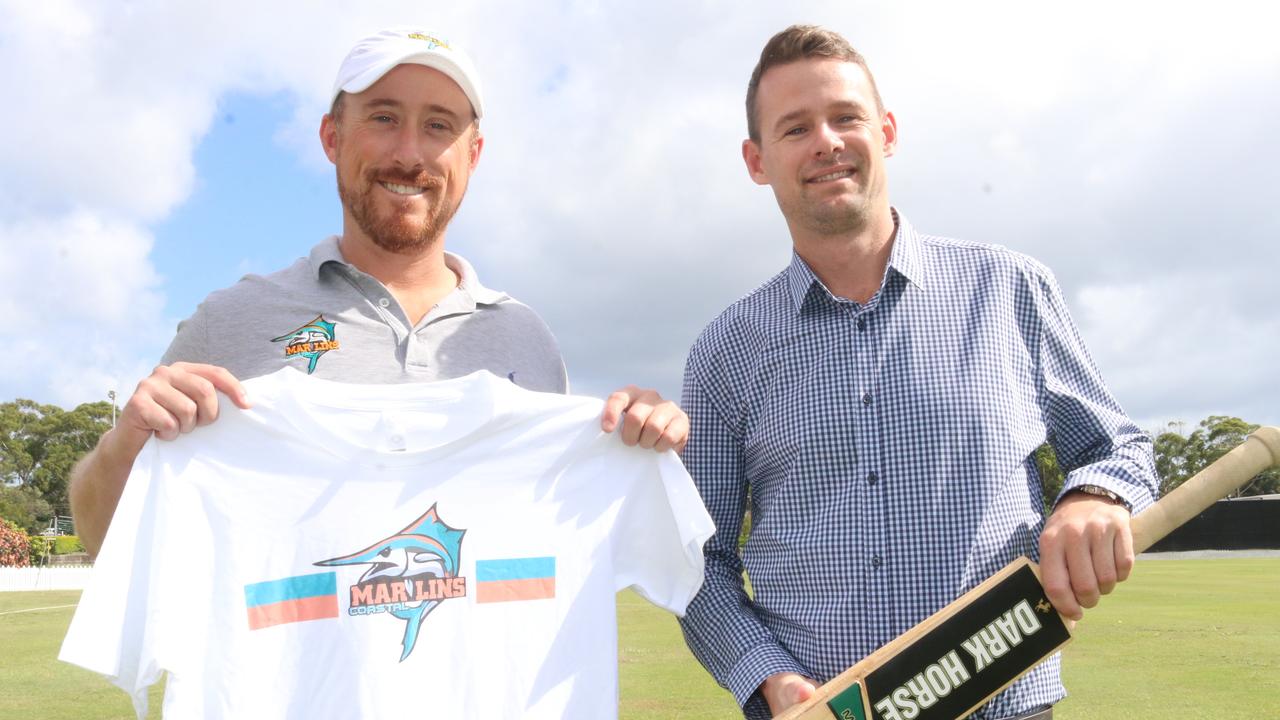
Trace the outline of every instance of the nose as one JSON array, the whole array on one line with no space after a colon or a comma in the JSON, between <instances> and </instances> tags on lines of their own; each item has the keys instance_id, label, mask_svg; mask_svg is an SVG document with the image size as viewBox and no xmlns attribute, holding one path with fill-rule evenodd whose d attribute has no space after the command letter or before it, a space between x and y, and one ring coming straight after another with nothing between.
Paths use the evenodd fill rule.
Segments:
<instances>
[{"instance_id":1,"label":"nose","mask_svg":"<svg viewBox=\"0 0 1280 720\"><path fill-rule=\"evenodd\" d=\"M823 123L818 126L813 134L816 145L814 151L816 157L822 157L826 155L837 155L844 150L845 145L841 134L828 123Z\"/></svg>"},{"instance_id":2,"label":"nose","mask_svg":"<svg viewBox=\"0 0 1280 720\"><path fill-rule=\"evenodd\" d=\"M391 159L398 167L408 170L414 170L422 168L427 154L421 134L411 125L407 123L398 130L395 136Z\"/></svg>"}]
</instances>

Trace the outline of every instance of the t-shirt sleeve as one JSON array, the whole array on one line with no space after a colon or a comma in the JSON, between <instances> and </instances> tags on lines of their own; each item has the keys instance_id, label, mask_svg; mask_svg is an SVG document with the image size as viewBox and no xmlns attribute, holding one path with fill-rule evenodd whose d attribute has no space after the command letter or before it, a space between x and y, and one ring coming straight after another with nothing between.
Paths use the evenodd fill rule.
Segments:
<instances>
[{"instance_id":1,"label":"t-shirt sleeve","mask_svg":"<svg viewBox=\"0 0 1280 720\"><path fill-rule=\"evenodd\" d=\"M170 365L176 362L212 363L207 340L207 306L203 302L192 315L178 324L177 332L161 359L160 364Z\"/></svg>"},{"instance_id":2,"label":"t-shirt sleeve","mask_svg":"<svg viewBox=\"0 0 1280 720\"><path fill-rule=\"evenodd\" d=\"M680 616L702 584L704 573L703 545L714 532L714 526L687 472L674 452L656 453L631 447L632 454L643 453L644 468L629 486L619 514L613 542L613 559L617 589L631 587L652 603Z\"/></svg>"},{"instance_id":3,"label":"t-shirt sleeve","mask_svg":"<svg viewBox=\"0 0 1280 720\"><path fill-rule=\"evenodd\" d=\"M87 587L81 598L59 654L59 659L105 675L116 685L130 694L139 720L147 715L147 688L160 678L157 639L165 637L159 610L158 565L163 549L157 541L156 514L146 510L155 504L161 486L151 481L157 441L152 439L135 461Z\"/></svg>"}]
</instances>

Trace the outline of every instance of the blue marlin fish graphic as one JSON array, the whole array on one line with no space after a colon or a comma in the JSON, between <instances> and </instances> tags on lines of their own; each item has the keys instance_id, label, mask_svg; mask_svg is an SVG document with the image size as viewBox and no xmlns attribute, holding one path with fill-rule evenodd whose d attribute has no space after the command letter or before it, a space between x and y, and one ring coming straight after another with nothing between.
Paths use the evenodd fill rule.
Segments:
<instances>
[{"instance_id":1,"label":"blue marlin fish graphic","mask_svg":"<svg viewBox=\"0 0 1280 720\"><path fill-rule=\"evenodd\" d=\"M296 355L309 359L307 374L314 373L319 357L330 350L338 349L335 333L336 323L328 322L319 314L314 320L286 334L272 339L272 342L287 341L285 352L287 358Z\"/></svg>"},{"instance_id":2,"label":"blue marlin fish graphic","mask_svg":"<svg viewBox=\"0 0 1280 720\"><path fill-rule=\"evenodd\" d=\"M318 566L370 565L357 584L381 579L405 582L406 587L412 586L414 579L423 577L449 579L457 577L460 557L460 547L465 530L450 527L439 519L435 503L427 512L401 531L352 554L314 563ZM396 604L389 614L406 621L401 661L407 658L415 646L422 621L442 600L437 598Z\"/></svg>"}]
</instances>

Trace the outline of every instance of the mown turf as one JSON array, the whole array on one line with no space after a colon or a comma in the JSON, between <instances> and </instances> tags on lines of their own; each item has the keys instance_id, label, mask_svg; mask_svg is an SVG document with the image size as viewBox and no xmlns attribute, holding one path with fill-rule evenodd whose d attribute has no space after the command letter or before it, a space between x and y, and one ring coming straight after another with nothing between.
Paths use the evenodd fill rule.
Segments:
<instances>
[{"instance_id":1,"label":"mown turf","mask_svg":"<svg viewBox=\"0 0 1280 720\"><path fill-rule=\"evenodd\" d=\"M656 608L632 592L625 592L618 595L620 684L620 718L649 719L707 720L741 717L735 701L727 691L722 690L689 652L674 616Z\"/></svg>"},{"instance_id":2,"label":"mown turf","mask_svg":"<svg viewBox=\"0 0 1280 720\"><path fill-rule=\"evenodd\" d=\"M43 592L0 592L0 720L100 720L129 720L136 717L127 695L98 675L55 659L74 611L74 607L57 607L76 604L81 591L47 591ZM151 693L152 718L159 718L160 692L158 686Z\"/></svg>"},{"instance_id":3,"label":"mown turf","mask_svg":"<svg viewBox=\"0 0 1280 720\"><path fill-rule=\"evenodd\" d=\"M1077 628L1076 637L1064 653L1064 680L1070 694L1054 715L1069 720L1194 717L1226 720L1251 718L1280 718L1280 559L1140 561L1132 577L1091 612Z\"/></svg>"},{"instance_id":4,"label":"mown turf","mask_svg":"<svg viewBox=\"0 0 1280 720\"><path fill-rule=\"evenodd\" d=\"M1280 559L1142 561L1131 579L1086 616L1064 656L1064 675L1071 696L1054 711L1058 720L1115 720L1180 717L1212 718L1218 720L1280 718ZM72 607L11 614L0 614L0 720L36 718L61 720L133 718L127 697L98 676L55 660L72 613ZM729 695L717 687L687 651L674 618L629 592L619 595L621 717L625 720L713 720L736 717L736 707ZM74 604L80 594L75 591L0 593L0 612ZM152 717L159 717L159 690L152 690Z\"/></svg>"}]
</instances>

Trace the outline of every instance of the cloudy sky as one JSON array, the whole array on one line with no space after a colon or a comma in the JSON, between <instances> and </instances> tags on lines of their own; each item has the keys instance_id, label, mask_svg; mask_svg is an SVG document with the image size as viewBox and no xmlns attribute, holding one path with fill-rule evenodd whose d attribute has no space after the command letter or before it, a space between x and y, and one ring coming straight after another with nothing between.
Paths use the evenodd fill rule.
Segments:
<instances>
[{"instance_id":1,"label":"cloudy sky","mask_svg":"<svg viewBox=\"0 0 1280 720\"><path fill-rule=\"evenodd\" d=\"M469 257L488 285L506 290L541 312L563 345L575 391L597 395L631 381L677 394L684 355L698 332L721 308L773 275L789 258L789 240L770 191L750 182L740 159L745 82L765 40L788 23L815 22L841 31L867 56L902 137L889 169L892 201L923 231L1004 245L1036 256L1055 270L1086 341L1123 406L1148 429L1223 412L1255 422L1280 423L1280 262L1280 95L1280 46L1272 36L1280 11L1253 2L1175 3L880 2L450 2L117 2L0 0L0 55L6 108L0 123L0 399L26 397L67 406L129 392L159 359L175 328L207 293L251 272L275 271L339 228L341 212L316 132L336 66L354 40L384 25L412 23L435 28L471 52L484 78L486 147L466 201L448 235L448 247Z\"/></svg>"}]
</instances>

